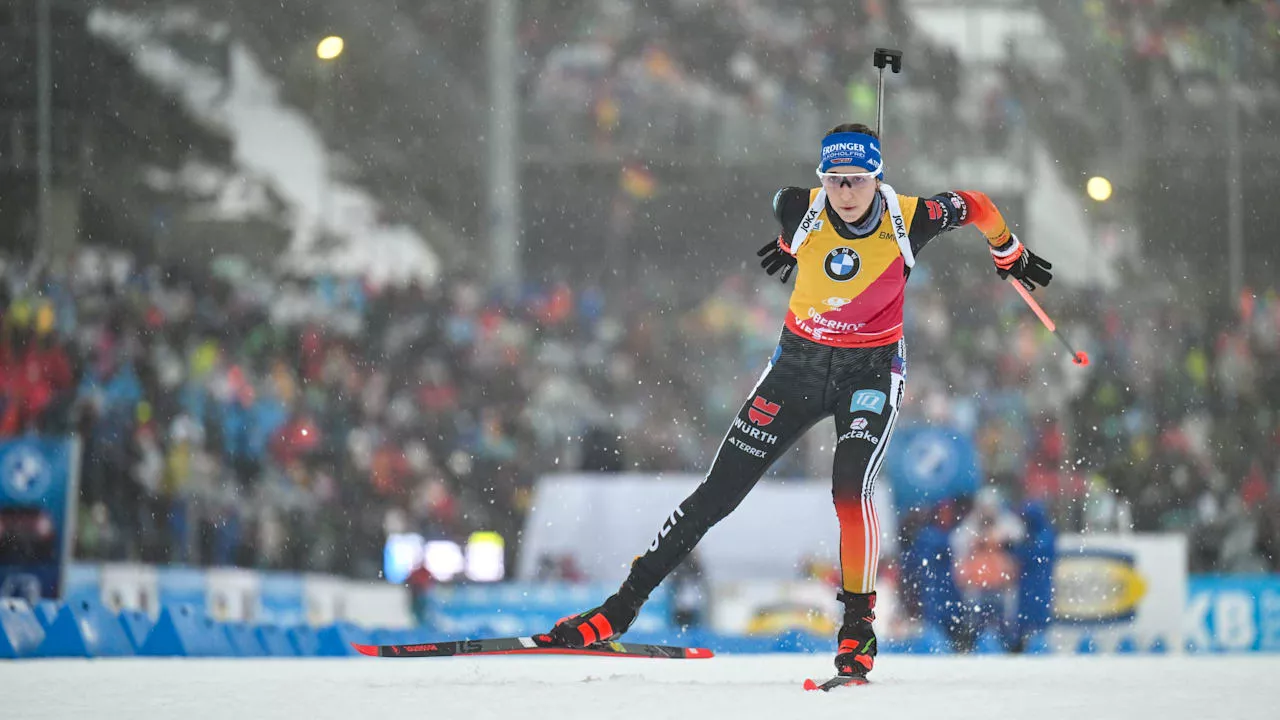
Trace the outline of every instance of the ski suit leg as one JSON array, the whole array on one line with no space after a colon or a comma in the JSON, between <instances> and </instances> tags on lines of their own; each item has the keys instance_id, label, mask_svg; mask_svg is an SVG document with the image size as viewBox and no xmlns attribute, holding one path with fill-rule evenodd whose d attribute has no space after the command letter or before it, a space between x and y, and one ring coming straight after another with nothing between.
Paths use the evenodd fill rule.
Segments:
<instances>
[{"instance_id":1,"label":"ski suit leg","mask_svg":"<svg viewBox=\"0 0 1280 720\"><path fill-rule=\"evenodd\" d=\"M726 434L702 483L666 518L646 552L635 560L626 584L645 598L693 549L709 529L733 511L742 501L776 459L789 449L808 429L828 414L823 407L823 393L831 349L801 339L785 330L778 349Z\"/></svg>"},{"instance_id":2,"label":"ski suit leg","mask_svg":"<svg viewBox=\"0 0 1280 720\"><path fill-rule=\"evenodd\" d=\"M879 554L880 536L879 520L873 499L874 482L883 462L900 407L905 383L904 345L899 343L896 356L877 370L856 374L837 395L834 415L838 439L834 455L832 492L840 529L840 559L843 589L849 593L874 593Z\"/></svg>"}]
</instances>

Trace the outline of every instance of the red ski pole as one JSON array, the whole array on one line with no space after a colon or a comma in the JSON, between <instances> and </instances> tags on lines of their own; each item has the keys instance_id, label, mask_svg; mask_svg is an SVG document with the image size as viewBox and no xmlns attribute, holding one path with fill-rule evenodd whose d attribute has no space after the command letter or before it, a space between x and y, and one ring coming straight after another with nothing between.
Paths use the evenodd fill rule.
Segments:
<instances>
[{"instance_id":1,"label":"red ski pole","mask_svg":"<svg viewBox=\"0 0 1280 720\"><path fill-rule=\"evenodd\" d=\"M1073 363L1082 366L1086 366L1090 363L1087 354L1083 351L1076 351L1067 340L1057 329L1055 324L1048 316L1023 285L1016 279L1010 276L1009 281L1041 321L1062 343L1072 355Z\"/></svg>"}]
</instances>

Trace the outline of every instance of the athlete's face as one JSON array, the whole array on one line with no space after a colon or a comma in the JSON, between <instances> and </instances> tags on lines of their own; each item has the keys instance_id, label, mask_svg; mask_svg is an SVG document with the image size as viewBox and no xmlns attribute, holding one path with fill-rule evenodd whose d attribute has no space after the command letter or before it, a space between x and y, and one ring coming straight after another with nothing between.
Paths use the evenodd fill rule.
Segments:
<instances>
[{"instance_id":1,"label":"athlete's face","mask_svg":"<svg viewBox=\"0 0 1280 720\"><path fill-rule=\"evenodd\" d=\"M867 175L864 168L835 168L823 177L823 184L830 203L842 220L849 224L860 220L872 204L878 183L877 177ZM848 177L839 177L846 174Z\"/></svg>"}]
</instances>

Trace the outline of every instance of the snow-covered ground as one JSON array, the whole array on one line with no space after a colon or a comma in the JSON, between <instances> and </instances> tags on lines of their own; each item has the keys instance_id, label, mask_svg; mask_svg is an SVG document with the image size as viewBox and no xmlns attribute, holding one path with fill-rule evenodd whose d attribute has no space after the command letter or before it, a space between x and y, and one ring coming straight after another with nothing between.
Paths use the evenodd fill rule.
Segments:
<instances>
[{"instance_id":1,"label":"snow-covered ground","mask_svg":"<svg viewBox=\"0 0 1280 720\"><path fill-rule=\"evenodd\" d=\"M826 674L830 660L824 656L792 655L726 656L704 661L639 660L604 658L351 659L347 660L184 660L28 661L0 664L0 717L28 720L47 718L102 719L319 718L550 718L556 720L619 718L836 719L879 718L884 720L1034 718L1038 720L1225 718L1280 718L1280 659L1273 656L1236 657L1134 656L964 657L883 656L870 686L823 694L800 689L805 676Z\"/></svg>"}]
</instances>

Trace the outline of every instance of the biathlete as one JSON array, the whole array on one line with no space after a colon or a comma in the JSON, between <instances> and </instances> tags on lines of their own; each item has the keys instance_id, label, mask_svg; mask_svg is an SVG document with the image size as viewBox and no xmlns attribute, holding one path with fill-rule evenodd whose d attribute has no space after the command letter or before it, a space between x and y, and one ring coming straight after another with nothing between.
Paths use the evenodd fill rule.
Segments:
<instances>
[{"instance_id":1,"label":"biathlete","mask_svg":"<svg viewBox=\"0 0 1280 720\"><path fill-rule=\"evenodd\" d=\"M654 541L634 562L621 588L598 607L564 619L535 640L541 644L580 647L615 639L625 632L652 591L678 566L711 527L735 509L774 461L820 420L834 415L838 437L834 452L832 492L839 524L842 588L837 596L845 608L835 661L838 674L863 677L872 669L877 652L874 626L880 529L871 493L904 398L907 362L903 333L904 286L921 250L938 234L972 224L984 234L999 277L1016 277L1029 291L1051 282L1050 264L1027 249L1011 231L992 201L982 191L948 191L925 199L898 194L885 182L878 134L863 124L841 124L822 139L817 188L786 187L777 192L772 204L783 233L760 250L762 268L786 282L794 270L796 279L780 340L762 375L727 432L703 482L664 520Z\"/></svg>"}]
</instances>

